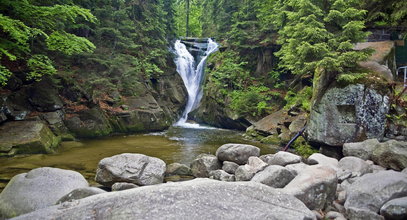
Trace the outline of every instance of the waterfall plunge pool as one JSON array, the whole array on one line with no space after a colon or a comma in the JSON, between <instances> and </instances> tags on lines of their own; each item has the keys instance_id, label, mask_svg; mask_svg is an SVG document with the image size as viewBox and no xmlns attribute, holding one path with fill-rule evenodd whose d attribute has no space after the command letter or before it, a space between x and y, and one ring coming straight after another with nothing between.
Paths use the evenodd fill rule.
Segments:
<instances>
[{"instance_id":1,"label":"waterfall plunge pool","mask_svg":"<svg viewBox=\"0 0 407 220\"><path fill-rule=\"evenodd\" d=\"M255 145L261 149L261 154L275 153L278 149L268 145L246 140L242 137L242 132L215 128L207 129L203 127L199 129L176 127L172 127L166 131L157 133L126 135L121 135L96 139L65 142L64 141L54 154L21 155L9 158L0 158L0 192L14 175L27 172L32 169L40 167L53 167L78 171L89 181L91 185L95 184L94 179L98 162L104 158L123 153L138 153L160 158L168 164L175 162L183 163L189 165L199 154L204 153L215 154L217 148L226 143L239 143Z\"/></svg>"}]
</instances>

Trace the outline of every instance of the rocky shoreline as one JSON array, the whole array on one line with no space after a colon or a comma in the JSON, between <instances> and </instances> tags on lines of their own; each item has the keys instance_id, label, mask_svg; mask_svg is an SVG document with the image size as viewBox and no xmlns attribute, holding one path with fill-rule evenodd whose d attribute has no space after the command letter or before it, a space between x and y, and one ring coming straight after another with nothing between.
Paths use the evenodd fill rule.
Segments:
<instances>
[{"instance_id":1,"label":"rocky shoreline","mask_svg":"<svg viewBox=\"0 0 407 220\"><path fill-rule=\"evenodd\" d=\"M147 219L182 219L186 218L211 219L335 219L405 219L407 215L407 160L406 156L407 142L391 141L380 143L375 138L362 142L345 144L343 148L344 157L339 160L316 153L306 159L294 154L281 151L275 154L260 155L260 150L255 146L240 144L226 144L219 147L215 155L201 154L189 166L177 163L167 165L160 159L140 154L120 154L100 160L96 173L96 181L101 184L98 188L89 186L88 182L78 172L53 168L38 168L26 173L15 176L0 195L0 219L4 219L19 216L15 219L84 219L88 218L105 219L122 219L126 218ZM193 180L178 182L171 181L193 179Z\"/></svg>"}]
</instances>

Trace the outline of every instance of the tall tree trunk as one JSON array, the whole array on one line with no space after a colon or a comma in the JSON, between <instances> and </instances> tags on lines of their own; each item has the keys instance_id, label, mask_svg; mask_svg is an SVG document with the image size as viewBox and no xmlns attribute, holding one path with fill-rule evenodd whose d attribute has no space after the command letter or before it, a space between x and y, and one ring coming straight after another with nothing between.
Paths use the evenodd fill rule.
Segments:
<instances>
[{"instance_id":1,"label":"tall tree trunk","mask_svg":"<svg viewBox=\"0 0 407 220\"><path fill-rule=\"evenodd\" d=\"M189 35L189 21L190 5L190 0L186 0L186 37L190 36Z\"/></svg>"}]
</instances>

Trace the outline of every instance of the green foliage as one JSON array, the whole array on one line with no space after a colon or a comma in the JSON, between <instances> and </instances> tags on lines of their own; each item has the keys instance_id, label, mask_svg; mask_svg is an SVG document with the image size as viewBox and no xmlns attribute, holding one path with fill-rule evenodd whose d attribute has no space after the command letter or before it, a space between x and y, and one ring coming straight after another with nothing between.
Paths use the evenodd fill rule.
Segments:
<instances>
[{"instance_id":1,"label":"green foliage","mask_svg":"<svg viewBox=\"0 0 407 220\"><path fill-rule=\"evenodd\" d=\"M10 70L9 70L5 67L1 65L0 66L0 86L2 86L6 85L6 83L8 79L12 74Z\"/></svg>"},{"instance_id":2,"label":"green foliage","mask_svg":"<svg viewBox=\"0 0 407 220\"><path fill-rule=\"evenodd\" d=\"M38 80L44 75L51 75L56 73L56 70L53 65L52 62L47 56L43 55L35 54L37 55L34 55L28 60L27 65L30 70L29 74L27 76L28 79L34 79Z\"/></svg>"},{"instance_id":3,"label":"green foliage","mask_svg":"<svg viewBox=\"0 0 407 220\"><path fill-rule=\"evenodd\" d=\"M270 88L263 86L256 87L258 86L252 86L244 90L234 90L231 95L231 109L235 111L238 115L245 116L243 115L259 116L263 115L269 107L267 102L272 98L266 95Z\"/></svg>"},{"instance_id":4,"label":"green foliage","mask_svg":"<svg viewBox=\"0 0 407 220\"><path fill-rule=\"evenodd\" d=\"M189 17L189 35L191 36L198 37L202 36L202 26L201 19L200 21L203 12L202 8L202 4L201 1L197 0L190 0ZM177 0L175 6L175 16L176 32L177 36L186 36L186 19L187 13L186 4L186 0Z\"/></svg>"},{"instance_id":5,"label":"green foliage","mask_svg":"<svg viewBox=\"0 0 407 220\"><path fill-rule=\"evenodd\" d=\"M57 32L53 32L46 40L46 43L49 50L54 51L59 51L67 55L74 55L84 53L91 53L96 48L93 43L91 43L88 39L64 32L59 31L55 31Z\"/></svg>"},{"instance_id":6,"label":"green foliage","mask_svg":"<svg viewBox=\"0 0 407 220\"><path fill-rule=\"evenodd\" d=\"M284 108L287 109L289 109L293 107L298 107L304 110L304 111L310 111L312 94L312 87L306 87L301 90L301 91L297 93L292 91L288 91L285 97L286 104Z\"/></svg>"},{"instance_id":7,"label":"green foliage","mask_svg":"<svg viewBox=\"0 0 407 220\"><path fill-rule=\"evenodd\" d=\"M307 158L313 154L319 152L319 150L315 149L307 143L305 139L301 136L292 144L292 146L295 150L296 153L301 156L305 158Z\"/></svg>"},{"instance_id":8,"label":"green foliage","mask_svg":"<svg viewBox=\"0 0 407 220\"><path fill-rule=\"evenodd\" d=\"M366 73L345 73L338 75L337 80L337 82L338 82L342 84L348 85L349 84L354 84L359 82L363 79L369 74Z\"/></svg>"}]
</instances>

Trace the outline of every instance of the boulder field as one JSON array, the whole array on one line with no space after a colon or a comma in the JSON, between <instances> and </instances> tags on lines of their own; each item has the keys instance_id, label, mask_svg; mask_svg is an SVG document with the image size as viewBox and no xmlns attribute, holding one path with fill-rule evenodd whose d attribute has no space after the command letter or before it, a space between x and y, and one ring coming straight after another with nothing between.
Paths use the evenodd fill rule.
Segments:
<instances>
[{"instance_id":1,"label":"boulder field","mask_svg":"<svg viewBox=\"0 0 407 220\"><path fill-rule=\"evenodd\" d=\"M154 219L320 219L407 219L407 169L403 162L392 162L383 163L370 153L361 158L357 156L361 153L355 147L373 143L379 146L368 148L372 152L376 152L380 155L389 151L377 150L381 147L395 146L400 148L407 147L405 142L380 143L369 139L364 143L350 143L343 147L346 156L339 160L316 153L305 159L292 153L279 151L275 154L260 155L257 147L249 145L227 144L219 147L215 155L201 154L189 165L176 163L167 165L160 159L138 154L122 154L102 159L97 167L96 180L104 190L88 186L87 182L79 173L53 168L41 168L35 169L26 174L20 174L12 179L0 196L0 219L19 216L15 219ZM168 180L177 180L177 176L197 179L178 182L172 182ZM391 150L394 155L403 150ZM386 153L386 158L393 157ZM398 161L400 157L394 156Z\"/></svg>"}]
</instances>

